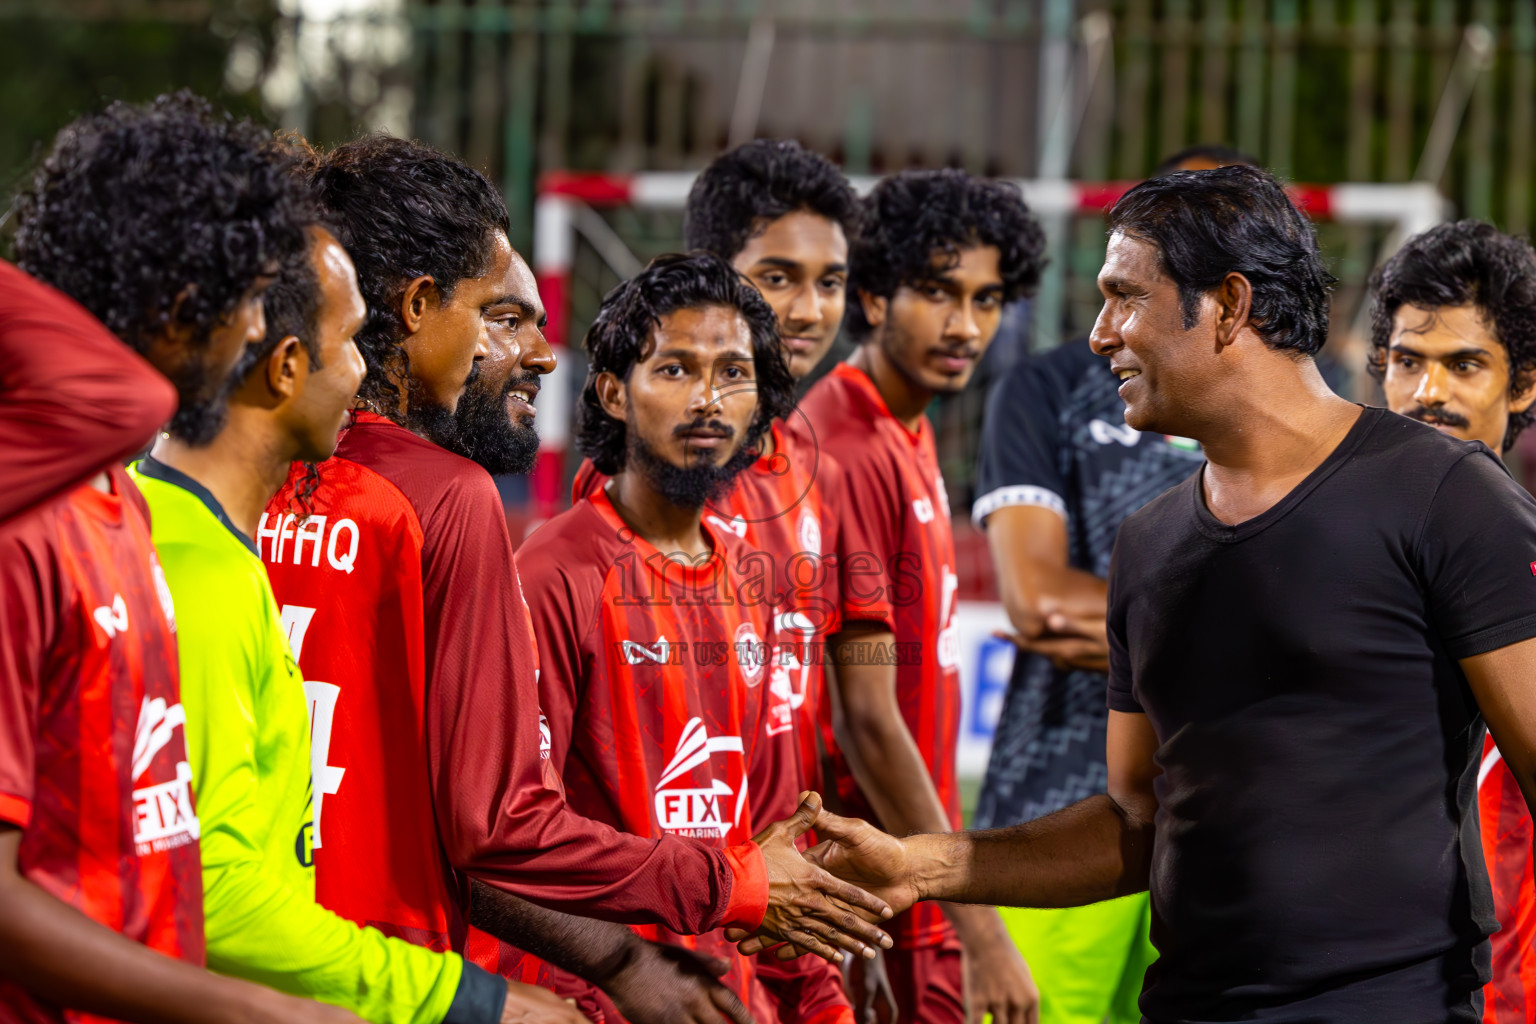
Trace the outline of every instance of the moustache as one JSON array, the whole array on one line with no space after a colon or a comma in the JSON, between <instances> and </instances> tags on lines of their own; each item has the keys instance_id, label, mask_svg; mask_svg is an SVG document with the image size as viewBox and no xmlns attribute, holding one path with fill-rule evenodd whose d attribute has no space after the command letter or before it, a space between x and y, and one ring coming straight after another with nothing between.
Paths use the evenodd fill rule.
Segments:
<instances>
[{"instance_id":1,"label":"moustache","mask_svg":"<svg viewBox=\"0 0 1536 1024\"><path fill-rule=\"evenodd\" d=\"M697 432L713 433L728 439L734 436L735 432L734 428L718 420L697 420L689 424L674 427L674 436L682 436Z\"/></svg>"},{"instance_id":2,"label":"moustache","mask_svg":"<svg viewBox=\"0 0 1536 1024\"><path fill-rule=\"evenodd\" d=\"M1442 408L1430 409L1422 405L1418 405L1404 414L1408 417L1429 424L1437 424L1451 427L1464 428L1469 426L1469 420L1460 414L1450 410Z\"/></svg>"}]
</instances>

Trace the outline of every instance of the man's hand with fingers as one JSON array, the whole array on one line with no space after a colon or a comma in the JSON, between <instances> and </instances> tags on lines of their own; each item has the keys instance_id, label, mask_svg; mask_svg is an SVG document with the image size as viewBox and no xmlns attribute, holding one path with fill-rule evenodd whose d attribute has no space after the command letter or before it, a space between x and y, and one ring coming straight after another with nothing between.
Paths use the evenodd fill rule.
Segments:
<instances>
[{"instance_id":1,"label":"man's hand with fingers","mask_svg":"<svg viewBox=\"0 0 1536 1024\"><path fill-rule=\"evenodd\" d=\"M729 970L730 962L670 944L643 942L634 949L621 968L601 985L625 1018L633 1024L757 1024L738 996L718 980Z\"/></svg>"},{"instance_id":2,"label":"man's hand with fingers","mask_svg":"<svg viewBox=\"0 0 1536 1024\"><path fill-rule=\"evenodd\" d=\"M808 952L841 963L846 952L865 957L874 957L876 948L889 948L892 940L872 922L888 919L894 914L882 899L835 877L800 853L795 841L813 826L822 810L820 795L806 792L794 816L771 825L753 838L764 854L769 880L768 910L756 933L755 952L779 942L792 943L779 954L783 960ZM741 941L747 934L732 929L726 934L734 941Z\"/></svg>"},{"instance_id":3,"label":"man's hand with fingers","mask_svg":"<svg viewBox=\"0 0 1536 1024\"><path fill-rule=\"evenodd\" d=\"M988 1015L992 1016L993 1024L1039 1024L1039 991L1022 956L1006 932L1000 928L1000 939L964 951L964 974L967 1024L984 1024Z\"/></svg>"},{"instance_id":4,"label":"man's hand with fingers","mask_svg":"<svg viewBox=\"0 0 1536 1024\"><path fill-rule=\"evenodd\" d=\"M500 1019L500 1024L589 1024L586 1017L576 1008L573 1002L563 999L548 990L535 986L509 981L507 985L507 996Z\"/></svg>"},{"instance_id":5,"label":"man's hand with fingers","mask_svg":"<svg viewBox=\"0 0 1536 1024\"><path fill-rule=\"evenodd\" d=\"M867 898L877 899L894 914L904 911L921 897L912 883L906 850L902 842L860 819L845 818L821 809L812 821L821 842L803 854L803 859L854 887ZM750 935L727 930L727 935L744 955L754 955L775 945L775 938L761 930ZM780 959L789 959L808 951L787 944L778 950ZM808 809L811 801L805 800L792 821L799 819ZM887 938L880 946L891 948ZM864 955L872 958L874 950Z\"/></svg>"}]
</instances>

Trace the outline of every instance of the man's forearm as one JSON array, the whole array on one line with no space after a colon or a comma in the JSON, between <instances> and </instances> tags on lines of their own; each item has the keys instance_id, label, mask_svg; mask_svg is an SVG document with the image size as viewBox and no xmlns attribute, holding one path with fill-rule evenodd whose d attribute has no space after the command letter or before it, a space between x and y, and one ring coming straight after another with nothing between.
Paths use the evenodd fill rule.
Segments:
<instances>
[{"instance_id":1,"label":"man's forearm","mask_svg":"<svg viewBox=\"0 0 1536 1024\"><path fill-rule=\"evenodd\" d=\"M1153 822L1139 820L1106 795L1098 795L1037 820L1001 830L912 836L904 842L914 883L921 898L961 903L1048 908L1078 906L1144 891L1148 885L1153 835Z\"/></svg>"},{"instance_id":2,"label":"man's forearm","mask_svg":"<svg viewBox=\"0 0 1536 1024\"><path fill-rule=\"evenodd\" d=\"M13 876L0 884L0 899L6 910L0 917L0 976L49 1002L77 1010L141 1024L205 1024L216 1021L252 1021L265 1019L258 1002L278 994L243 982L223 978L158 953L95 922L24 879Z\"/></svg>"},{"instance_id":3,"label":"man's forearm","mask_svg":"<svg viewBox=\"0 0 1536 1024\"><path fill-rule=\"evenodd\" d=\"M625 925L574 916L537 906L489 885L474 881L470 922L482 930L594 984L602 985L624 967L641 940Z\"/></svg>"}]
</instances>

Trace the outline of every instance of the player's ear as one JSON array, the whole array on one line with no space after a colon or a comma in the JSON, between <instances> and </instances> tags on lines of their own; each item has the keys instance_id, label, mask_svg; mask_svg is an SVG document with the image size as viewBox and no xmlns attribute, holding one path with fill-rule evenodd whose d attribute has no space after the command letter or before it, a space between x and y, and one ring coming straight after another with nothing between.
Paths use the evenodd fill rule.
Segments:
<instances>
[{"instance_id":1,"label":"player's ear","mask_svg":"<svg viewBox=\"0 0 1536 1024\"><path fill-rule=\"evenodd\" d=\"M272 394L284 402L297 394L302 376L306 375L308 367L308 352L302 341L294 335L287 335L279 341L266 361L267 385Z\"/></svg>"},{"instance_id":2,"label":"player's ear","mask_svg":"<svg viewBox=\"0 0 1536 1024\"><path fill-rule=\"evenodd\" d=\"M622 379L612 372L604 371L598 375L594 382L597 398L604 412L616 420L626 421L628 411L627 390Z\"/></svg>"},{"instance_id":3,"label":"player's ear","mask_svg":"<svg viewBox=\"0 0 1536 1024\"><path fill-rule=\"evenodd\" d=\"M875 295L864 289L859 289L858 297L866 322L872 326L881 326L886 318L889 301L887 297Z\"/></svg>"},{"instance_id":4,"label":"player's ear","mask_svg":"<svg viewBox=\"0 0 1536 1024\"><path fill-rule=\"evenodd\" d=\"M1536 371L1526 371L1516 375L1511 391L1511 399L1509 405L1509 411L1513 414L1522 413L1529 409L1536 400Z\"/></svg>"},{"instance_id":5,"label":"player's ear","mask_svg":"<svg viewBox=\"0 0 1536 1024\"><path fill-rule=\"evenodd\" d=\"M1250 325L1249 320L1252 309L1252 285L1248 278L1241 273L1231 272L1221 281L1211 293L1216 305L1215 327L1217 344L1221 347L1231 344L1241 330Z\"/></svg>"},{"instance_id":6,"label":"player's ear","mask_svg":"<svg viewBox=\"0 0 1536 1024\"><path fill-rule=\"evenodd\" d=\"M401 294L400 303L400 313L402 321L408 334L415 334L421 329L423 321L428 312L440 303L440 294L431 276L420 276L407 283Z\"/></svg>"}]
</instances>

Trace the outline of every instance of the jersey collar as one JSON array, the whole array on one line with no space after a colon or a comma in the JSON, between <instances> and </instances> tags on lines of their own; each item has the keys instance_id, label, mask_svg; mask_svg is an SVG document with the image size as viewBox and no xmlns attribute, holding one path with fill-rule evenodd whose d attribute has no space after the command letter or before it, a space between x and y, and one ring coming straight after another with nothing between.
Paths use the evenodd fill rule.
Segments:
<instances>
[{"instance_id":1,"label":"jersey collar","mask_svg":"<svg viewBox=\"0 0 1536 1024\"><path fill-rule=\"evenodd\" d=\"M233 524L216 498L202 485L186 474L157 460L151 455L145 455L137 467L142 475L181 488L200 500L214 517L255 556L259 558L259 552L253 540L241 531Z\"/></svg>"}]
</instances>

